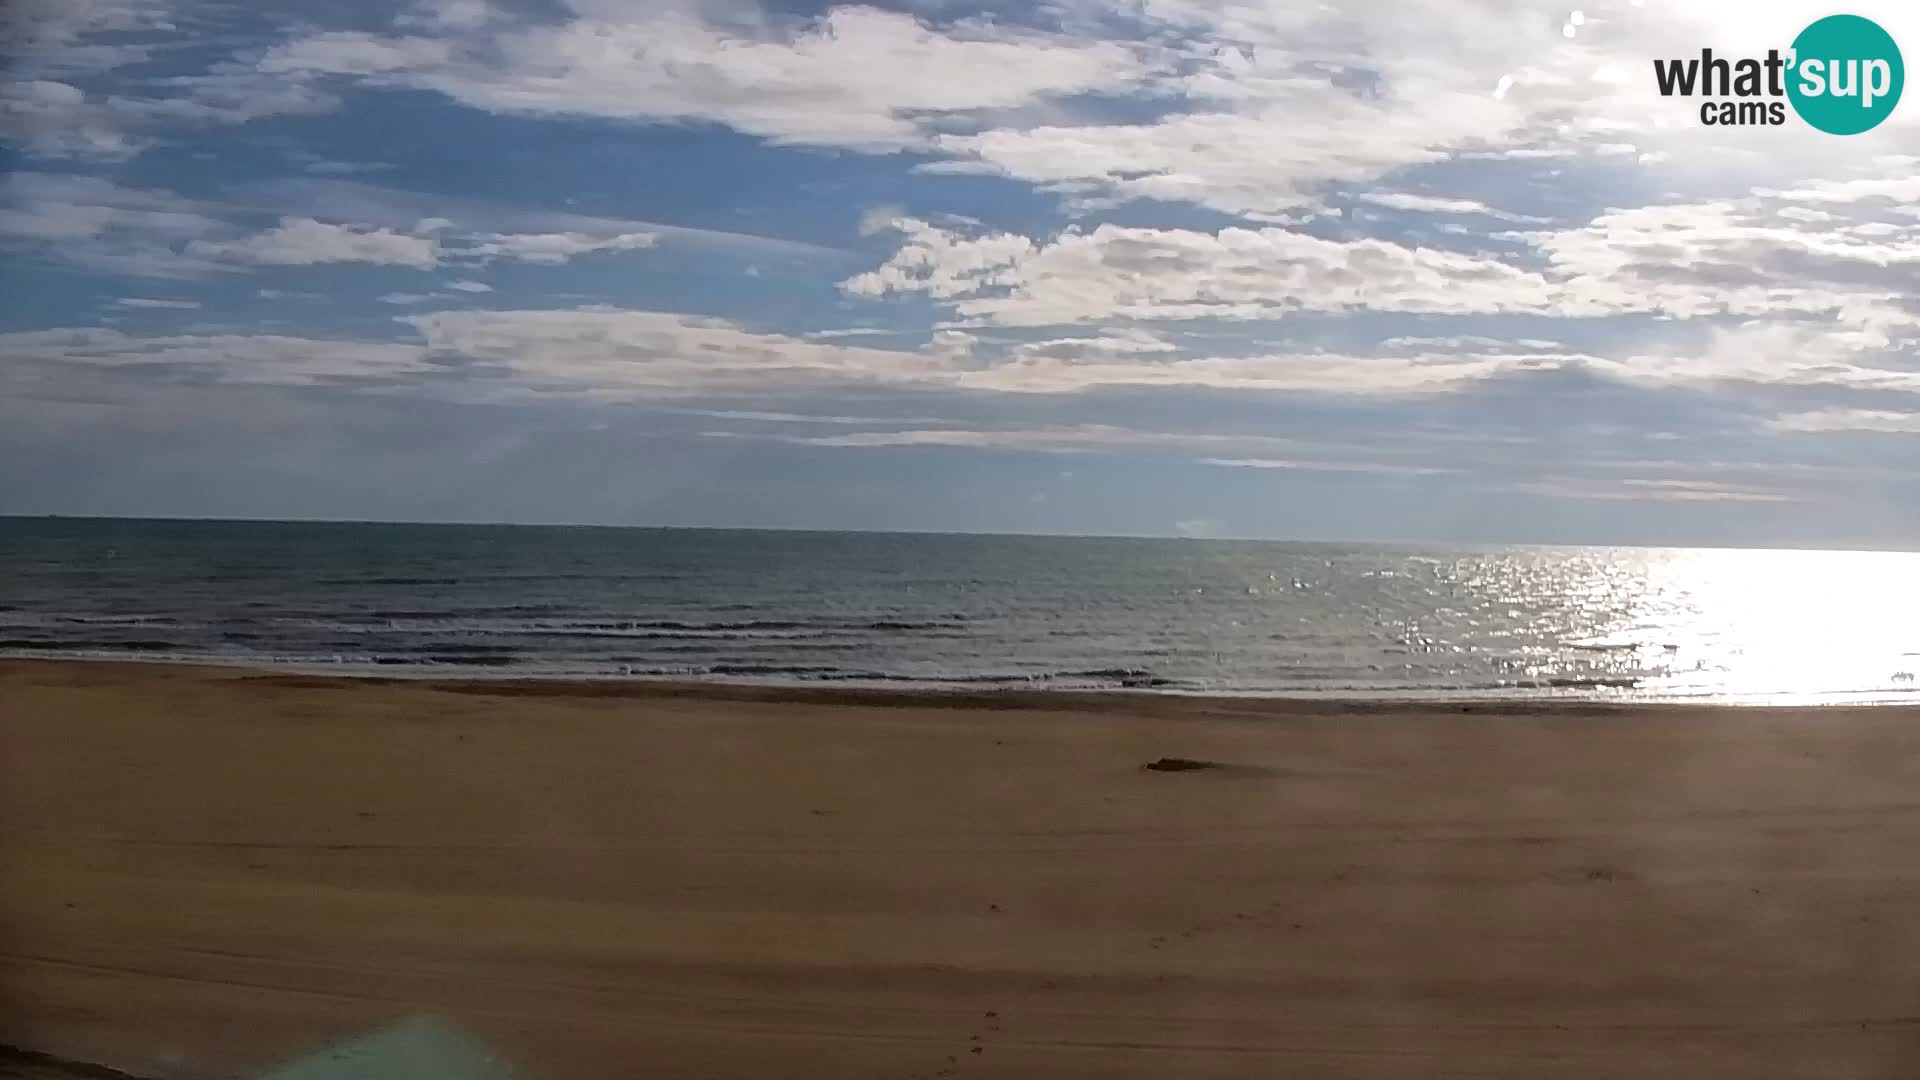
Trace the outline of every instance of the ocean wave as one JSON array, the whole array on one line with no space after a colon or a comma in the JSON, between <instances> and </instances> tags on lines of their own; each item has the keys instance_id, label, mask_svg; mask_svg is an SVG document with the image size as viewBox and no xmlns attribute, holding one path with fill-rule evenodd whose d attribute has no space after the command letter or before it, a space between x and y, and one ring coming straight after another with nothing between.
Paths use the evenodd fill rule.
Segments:
<instances>
[{"instance_id":1,"label":"ocean wave","mask_svg":"<svg viewBox=\"0 0 1920 1080\"><path fill-rule=\"evenodd\" d=\"M342 577L317 579L316 584L332 587L371 586L449 586L465 584L464 579L452 577L372 576L367 577Z\"/></svg>"},{"instance_id":2,"label":"ocean wave","mask_svg":"<svg viewBox=\"0 0 1920 1080\"><path fill-rule=\"evenodd\" d=\"M1 609L11 613L0 621L0 628L13 629L29 628L34 629L69 626L117 627L178 626L181 622L172 616L149 614L113 614L109 613L83 614L60 612L29 612L16 609Z\"/></svg>"},{"instance_id":3,"label":"ocean wave","mask_svg":"<svg viewBox=\"0 0 1920 1080\"><path fill-rule=\"evenodd\" d=\"M117 651L126 652L158 652L185 648L180 642L157 639L105 639L71 638L50 639L42 638L0 638L0 650L47 652Z\"/></svg>"},{"instance_id":4,"label":"ocean wave","mask_svg":"<svg viewBox=\"0 0 1920 1080\"><path fill-rule=\"evenodd\" d=\"M434 665L486 667L509 667L521 662L517 656L510 654L476 654L462 653L428 653L416 656L393 656L383 655L370 658L367 662L381 666Z\"/></svg>"},{"instance_id":5,"label":"ocean wave","mask_svg":"<svg viewBox=\"0 0 1920 1080\"><path fill-rule=\"evenodd\" d=\"M1644 676L1620 675L1603 675L1599 676L1560 676L1532 679L1503 681L1493 684L1484 689L1569 689L1574 690L1591 689L1637 689L1644 680Z\"/></svg>"},{"instance_id":6,"label":"ocean wave","mask_svg":"<svg viewBox=\"0 0 1920 1080\"><path fill-rule=\"evenodd\" d=\"M517 620L488 618L478 612L445 612L420 609L384 609L329 618L281 617L274 621L320 632L362 634L453 633L510 637L655 640L705 638L724 640L756 638L797 640L826 635L905 633L934 637L958 636L968 628L963 621L842 618L689 621L668 619Z\"/></svg>"},{"instance_id":7,"label":"ocean wave","mask_svg":"<svg viewBox=\"0 0 1920 1080\"><path fill-rule=\"evenodd\" d=\"M559 624L555 629L607 630L632 630L703 633L713 632L794 631L836 630L843 631L903 631L953 629L964 625L963 621L837 618L791 620L777 619L693 622L674 620L619 620L604 622L579 622Z\"/></svg>"},{"instance_id":8,"label":"ocean wave","mask_svg":"<svg viewBox=\"0 0 1920 1080\"><path fill-rule=\"evenodd\" d=\"M1010 688L1044 688L1050 686L1075 689L1154 689L1191 688L1193 684L1138 669L1067 670L1027 673L970 674L908 673L845 668L833 665L791 664L768 662L720 662L702 665L652 666L623 665L621 674L635 677L767 679L824 682L896 683L929 686L992 686Z\"/></svg>"},{"instance_id":9,"label":"ocean wave","mask_svg":"<svg viewBox=\"0 0 1920 1080\"><path fill-rule=\"evenodd\" d=\"M725 647L730 643L746 643L749 648L756 646L762 651L778 650L809 653L850 653L872 651L874 643L867 640L777 639L743 636L708 637L689 640L671 635L661 635L657 644L653 640L622 636L612 639L619 641L647 641L644 655L616 657L613 662L628 663L643 663L656 656L710 656L719 648Z\"/></svg>"},{"instance_id":10,"label":"ocean wave","mask_svg":"<svg viewBox=\"0 0 1920 1080\"><path fill-rule=\"evenodd\" d=\"M508 616L556 615L564 611L566 607L556 604L515 604L503 605L421 609L393 608L374 609L364 612L362 618L387 621L401 620L441 621ZM328 613L305 613L305 617L321 621L336 617Z\"/></svg>"}]
</instances>

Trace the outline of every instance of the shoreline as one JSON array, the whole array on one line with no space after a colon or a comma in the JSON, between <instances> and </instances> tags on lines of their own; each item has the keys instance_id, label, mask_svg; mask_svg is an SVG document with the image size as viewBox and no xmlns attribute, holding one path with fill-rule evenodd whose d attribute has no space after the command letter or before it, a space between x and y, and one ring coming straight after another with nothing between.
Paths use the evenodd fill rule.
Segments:
<instances>
[{"instance_id":1,"label":"shoreline","mask_svg":"<svg viewBox=\"0 0 1920 1080\"><path fill-rule=\"evenodd\" d=\"M1157 689L1008 687L984 688L961 685L889 686L631 676L553 677L501 674L348 672L237 663L190 663L134 657L30 658L0 656L0 678L13 669L54 671L63 667L144 669L166 677L202 677L290 689L323 689L355 686L415 689L454 694L514 699L787 704L907 710L916 709L1076 713L1094 710L1137 716L1183 714L1248 718L1355 714L1402 709L1468 710L1488 714L1588 714L1614 712L1798 709L1813 706L1691 701L1671 702L1562 696L1369 697L1339 694L1260 694ZM1858 707L1899 707L1872 702Z\"/></svg>"},{"instance_id":2,"label":"shoreline","mask_svg":"<svg viewBox=\"0 0 1920 1080\"><path fill-rule=\"evenodd\" d=\"M1671 695L1619 687L1529 687L1365 693L1347 690L1233 690L1174 687L1092 687L1010 683L977 684L910 680L781 680L773 677L514 673L496 669L404 670L294 662L282 664L250 660L186 659L140 656L0 654L0 665L123 665L394 685L547 687L555 695L580 694L578 687L613 688L593 691L608 696L708 697L714 700L761 700L776 698L877 703L891 701L902 706L956 702L955 707L1048 707L1043 703L1056 698L1137 698L1147 701L1192 700L1274 704L1279 712L1293 706L1445 708L1452 706L1511 707L1534 711L1613 706L1625 709L1763 709L1920 707L1920 688L1745 696ZM1016 701L1014 706L990 703Z\"/></svg>"}]
</instances>

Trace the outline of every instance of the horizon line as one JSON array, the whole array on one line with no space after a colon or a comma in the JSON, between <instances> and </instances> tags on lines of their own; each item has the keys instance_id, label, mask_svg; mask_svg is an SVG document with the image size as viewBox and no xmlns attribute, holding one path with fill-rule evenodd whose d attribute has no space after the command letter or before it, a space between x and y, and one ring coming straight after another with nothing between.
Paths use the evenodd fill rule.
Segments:
<instances>
[{"instance_id":1,"label":"horizon line","mask_svg":"<svg viewBox=\"0 0 1920 1080\"><path fill-rule=\"evenodd\" d=\"M1202 536L1173 533L1083 533L779 526L570 522L562 521L520 522L469 520L428 521L385 518L302 518L73 513L0 513L0 521L101 521L258 525L384 526L430 528L577 529L652 531L772 533L778 534L943 537L990 539L1112 540L1293 545L1346 545L1411 548L1522 548L1578 550L1601 549L1788 552L1868 554L1920 554L1920 548L1702 544L1631 542L1572 542L1347 538L1289 538L1241 535Z\"/></svg>"}]
</instances>

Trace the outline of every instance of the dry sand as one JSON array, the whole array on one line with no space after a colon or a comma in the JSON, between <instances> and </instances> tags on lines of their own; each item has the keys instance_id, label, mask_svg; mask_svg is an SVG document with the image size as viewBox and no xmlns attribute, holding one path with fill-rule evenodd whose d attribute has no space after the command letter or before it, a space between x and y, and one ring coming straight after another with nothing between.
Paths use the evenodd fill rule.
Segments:
<instances>
[{"instance_id":1,"label":"dry sand","mask_svg":"<svg viewBox=\"0 0 1920 1080\"><path fill-rule=\"evenodd\" d=\"M435 1016L494 1047L524 1078L1290 1077L1915 1077L1920 1066L1920 714L1901 709L1771 710L1295 704L1115 696L921 696L584 685L390 684L155 665L0 663L0 1042L157 1077L241 1076L403 1017ZM1233 769L1156 773L1141 766L1164 755L1220 761Z\"/></svg>"}]
</instances>

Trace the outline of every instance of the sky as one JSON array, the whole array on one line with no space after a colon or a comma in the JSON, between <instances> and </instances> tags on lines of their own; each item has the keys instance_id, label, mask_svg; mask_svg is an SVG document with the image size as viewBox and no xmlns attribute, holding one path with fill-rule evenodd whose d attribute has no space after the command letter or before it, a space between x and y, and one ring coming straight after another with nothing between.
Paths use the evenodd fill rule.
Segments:
<instances>
[{"instance_id":1,"label":"sky","mask_svg":"<svg viewBox=\"0 0 1920 1080\"><path fill-rule=\"evenodd\" d=\"M1782 51L1828 5L1746 0L1600 0L1582 9L1527 0L912 0L876 5L743 0L10 0L0 18L0 513L377 519L1439 541L1920 548L1920 100L1863 135L1831 136L1807 126L1703 127L1697 101L1658 95L1653 59ZM1920 8L1862 0L1850 8L1920 50Z\"/></svg>"}]
</instances>

